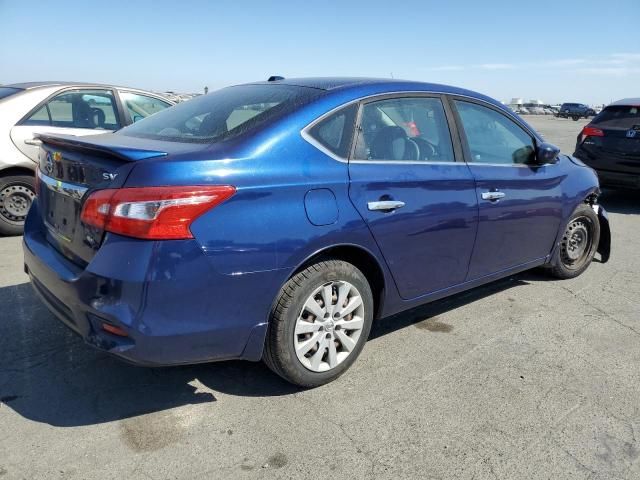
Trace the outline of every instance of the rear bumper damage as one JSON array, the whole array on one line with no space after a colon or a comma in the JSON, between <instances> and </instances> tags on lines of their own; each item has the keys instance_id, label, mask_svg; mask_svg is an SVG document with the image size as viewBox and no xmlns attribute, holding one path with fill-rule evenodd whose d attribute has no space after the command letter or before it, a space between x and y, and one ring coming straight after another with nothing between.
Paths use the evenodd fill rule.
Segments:
<instances>
[{"instance_id":1,"label":"rear bumper damage","mask_svg":"<svg viewBox=\"0 0 640 480\"><path fill-rule=\"evenodd\" d=\"M282 271L260 272L253 274L225 275L216 271L195 240L157 242L143 241L111 235L85 268L79 267L60 254L47 240L47 234L35 202L26 223L23 244L25 269L38 296L52 313L93 347L138 365L155 366L188 364L231 359L260 360L267 326L267 314L281 281ZM111 334L109 326L126 333L122 335Z\"/></svg>"}]
</instances>

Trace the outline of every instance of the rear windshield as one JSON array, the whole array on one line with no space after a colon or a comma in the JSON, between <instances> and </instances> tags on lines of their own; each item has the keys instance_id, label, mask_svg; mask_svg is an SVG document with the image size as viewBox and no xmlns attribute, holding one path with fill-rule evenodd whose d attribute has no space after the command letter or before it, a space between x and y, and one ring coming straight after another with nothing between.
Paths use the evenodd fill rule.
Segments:
<instances>
[{"instance_id":1,"label":"rear windshield","mask_svg":"<svg viewBox=\"0 0 640 480\"><path fill-rule=\"evenodd\" d=\"M322 94L321 90L297 86L260 84L262 85L245 85L230 87L184 102L141 120L121 130L117 134L160 140L183 142L216 143L241 134L282 116L311 101Z\"/></svg>"},{"instance_id":2,"label":"rear windshield","mask_svg":"<svg viewBox=\"0 0 640 480\"><path fill-rule=\"evenodd\" d=\"M630 129L635 125L640 125L640 106L608 106L590 122L601 127L620 128Z\"/></svg>"},{"instance_id":3,"label":"rear windshield","mask_svg":"<svg viewBox=\"0 0 640 480\"><path fill-rule=\"evenodd\" d=\"M1 100L12 95L21 91L21 89L10 87L0 87L0 100Z\"/></svg>"}]
</instances>

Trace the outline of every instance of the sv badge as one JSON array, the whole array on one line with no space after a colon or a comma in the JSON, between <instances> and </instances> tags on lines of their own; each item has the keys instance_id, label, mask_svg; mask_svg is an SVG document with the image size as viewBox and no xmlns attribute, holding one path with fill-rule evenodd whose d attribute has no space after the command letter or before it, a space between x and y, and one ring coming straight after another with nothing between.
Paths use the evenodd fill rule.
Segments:
<instances>
[{"instance_id":1,"label":"sv badge","mask_svg":"<svg viewBox=\"0 0 640 480\"><path fill-rule=\"evenodd\" d=\"M118 174L116 173L110 173L104 172L102 175L103 179L105 180L112 181L116 178Z\"/></svg>"}]
</instances>

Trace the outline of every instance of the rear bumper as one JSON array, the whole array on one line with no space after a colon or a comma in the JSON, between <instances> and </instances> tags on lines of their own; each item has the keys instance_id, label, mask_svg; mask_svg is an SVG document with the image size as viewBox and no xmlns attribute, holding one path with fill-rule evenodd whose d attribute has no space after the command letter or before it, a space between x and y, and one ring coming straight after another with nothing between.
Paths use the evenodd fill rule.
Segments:
<instances>
[{"instance_id":1,"label":"rear bumper","mask_svg":"<svg viewBox=\"0 0 640 480\"><path fill-rule=\"evenodd\" d=\"M606 187L636 189L640 189L640 174L625 173L608 171L596 169L599 180L601 186Z\"/></svg>"},{"instance_id":2,"label":"rear bumper","mask_svg":"<svg viewBox=\"0 0 640 480\"><path fill-rule=\"evenodd\" d=\"M617 157L602 155L597 156L588 151L578 144L575 151L574 156L596 171L599 180L600 186L617 188L640 189L640 162L631 158L625 160Z\"/></svg>"},{"instance_id":3,"label":"rear bumper","mask_svg":"<svg viewBox=\"0 0 640 480\"><path fill-rule=\"evenodd\" d=\"M195 240L160 242L143 241L110 235L86 268L80 268L60 254L48 243L36 201L27 219L23 242L25 269L37 294L51 312L92 346L136 364L154 366L197 363L229 359L260 360L270 309L285 271L274 271L231 276L217 273ZM105 332L102 327L104 322L124 329L129 336L123 337Z\"/></svg>"}]
</instances>

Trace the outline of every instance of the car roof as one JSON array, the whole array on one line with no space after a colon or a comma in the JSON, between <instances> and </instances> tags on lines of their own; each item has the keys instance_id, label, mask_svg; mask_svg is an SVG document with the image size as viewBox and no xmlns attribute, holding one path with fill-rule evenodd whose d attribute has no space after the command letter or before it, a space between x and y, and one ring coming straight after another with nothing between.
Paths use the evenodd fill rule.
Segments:
<instances>
[{"instance_id":1,"label":"car roof","mask_svg":"<svg viewBox=\"0 0 640 480\"><path fill-rule=\"evenodd\" d=\"M351 86L364 85L391 83L407 83L399 80L377 78L359 77L309 77L307 78L284 78L279 80L263 82L255 82L258 83L279 84L305 87L323 90L333 90L339 88Z\"/></svg>"},{"instance_id":2,"label":"car roof","mask_svg":"<svg viewBox=\"0 0 640 480\"><path fill-rule=\"evenodd\" d=\"M640 97L636 97L638 98L626 98L612 103L608 106L640 106Z\"/></svg>"},{"instance_id":3,"label":"car roof","mask_svg":"<svg viewBox=\"0 0 640 480\"><path fill-rule=\"evenodd\" d=\"M498 105L502 105L495 100L480 93L456 87L446 85L408 80L385 78L351 77L312 77L308 78L294 78L250 83L254 85L263 84L275 84L297 86L317 89L329 92L349 91L356 95L360 93L390 93L410 91L451 94L477 98L485 100Z\"/></svg>"},{"instance_id":4,"label":"car roof","mask_svg":"<svg viewBox=\"0 0 640 480\"><path fill-rule=\"evenodd\" d=\"M90 82L81 82L59 81L35 81L33 82L25 82L3 85L4 87L8 87L22 89L31 89L43 87L58 86L88 85L95 86L108 86Z\"/></svg>"},{"instance_id":5,"label":"car roof","mask_svg":"<svg viewBox=\"0 0 640 480\"><path fill-rule=\"evenodd\" d=\"M527 126L528 130L539 138L535 130L523 119L514 114L510 109L495 99L480 93L462 88L440 84L389 78L347 77L311 77L309 78L281 78L277 80L257 82L253 82L245 85L286 85L319 89L327 93L321 97L333 96L337 106L346 102L373 96L389 94L403 94L409 92L423 92L427 94L442 94L459 96L483 101L486 103L491 104L517 119L518 122Z\"/></svg>"},{"instance_id":6,"label":"car roof","mask_svg":"<svg viewBox=\"0 0 640 480\"><path fill-rule=\"evenodd\" d=\"M147 90L136 88L89 82L54 81L35 81L33 82L26 82L2 85L2 87L17 88L15 89L29 90L33 89L58 86L63 87L75 86L80 87L91 87L112 88L150 93L164 98L163 94Z\"/></svg>"},{"instance_id":7,"label":"car roof","mask_svg":"<svg viewBox=\"0 0 640 480\"><path fill-rule=\"evenodd\" d=\"M445 88L449 90L458 90L461 92L466 92L465 90L437 84L415 81L397 79L364 77L310 77L308 78L287 78L280 80L261 82L254 82L258 84L279 84L306 87L329 91L351 87L366 86L377 86L388 87L391 89L401 86L405 89L409 84L417 90L433 91Z\"/></svg>"}]
</instances>

